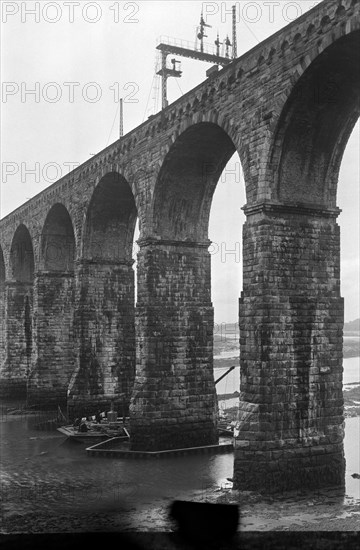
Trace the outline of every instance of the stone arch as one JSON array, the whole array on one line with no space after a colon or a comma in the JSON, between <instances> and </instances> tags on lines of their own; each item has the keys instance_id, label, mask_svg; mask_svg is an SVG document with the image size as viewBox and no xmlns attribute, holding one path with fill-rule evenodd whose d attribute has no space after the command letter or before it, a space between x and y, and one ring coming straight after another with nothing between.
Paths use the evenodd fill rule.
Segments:
<instances>
[{"instance_id":1,"label":"stone arch","mask_svg":"<svg viewBox=\"0 0 360 550\"><path fill-rule=\"evenodd\" d=\"M210 445L217 441L215 413L216 395L213 366L214 307L211 298L211 255L209 251L208 229L212 197L219 179L228 161L237 149L230 133L234 128L211 110L204 115L205 121L199 122L199 117L194 117L192 122L182 124L182 131L174 140L170 139L156 178L153 197L149 210L150 224L139 240L138 271L137 336L138 340L136 364L137 372L130 407L132 438L131 445L134 450L144 447L148 450L187 447L197 444ZM179 408L186 408L186 416L179 412ZM177 380L181 380L181 391L178 385Z\"/></svg>"},{"instance_id":2,"label":"stone arch","mask_svg":"<svg viewBox=\"0 0 360 550\"><path fill-rule=\"evenodd\" d=\"M230 73L227 79L227 88L231 88L231 87L235 82L236 81L236 77L235 72L231 72L233 73ZM260 60L259 63L260 65Z\"/></svg>"},{"instance_id":3,"label":"stone arch","mask_svg":"<svg viewBox=\"0 0 360 550\"><path fill-rule=\"evenodd\" d=\"M329 28L331 25L331 21L329 16L327 15L323 17L320 23L320 27L322 32L326 32Z\"/></svg>"},{"instance_id":4,"label":"stone arch","mask_svg":"<svg viewBox=\"0 0 360 550\"><path fill-rule=\"evenodd\" d=\"M43 267L47 271L65 272L74 270L75 248L75 239L72 221L66 207L60 203L56 203L51 208L47 216L43 227L41 239L41 255Z\"/></svg>"},{"instance_id":5,"label":"stone arch","mask_svg":"<svg viewBox=\"0 0 360 550\"><path fill-rule=\"evenodd\" d=\"M312 34L315 30L315 25L313 24L311 22L307 28L306 33L306 38L309 39L310 39L310 38Z\"/></svg>"},{"instance_id":6,"label":"stone arch","mask_svg":"<svg viewBox=\"0 0 360 550\"><path fill-rule=\"evenodd\" d=\"M87 259L110 260L123 260L131 258L132 243L137 214L134 197L130 185L124 177L116 172L110 172L103 176L94 191L90 201L86 216L83 243L83 257Z\"/></svg>"},{"instance_id":7,"label":"stone arch","mask_svg":"<svg viewBox=\"0 0 360 550\"><path fill-rule=\"evenodd\" d=\"M282 56L286 55L289 47L289 44L287 40L285 40L281 43L280 52Z\"/></svg>"},{"instance_id":8,"label":"stone arch","mask_svg":"<svg viewBox=\"0 0 360 550\"><path fill-rule=\"evenodd\" d=\"M193 100L193 105L192 107L194 112L196 112L199 106L199 101L198 97L195 97L194 102Z\"/></svg>"},{"instance_id":9,"label":"stone arch","mask_svg":"<svg viewBox=\"0 0 360 550\"><path fill-rule=\"evenodd\" d=\"M75 369L69 384L68 397L68 407L72 416L78 415L82 409L94 414L98 408L109 408L112 401L119 414L127 414L135 373L135 313L134 294L135 290L132 252L134 231L137 218L137 210L132 190L126 178L118 172L112 171L103 175L94 190L88 206L84 222L82 246L82 253L77 274L77 285L75 295L76 309L74 325L79 342Z\"/></svg>"},{"instance_id":10,"label":"stone arch","mask_svg":"<svg viewBox=\"0 0 360 550\"><path fill-rule=\"evenodd\" d=\"M33 243L28 229L24 224L20 224L15 231L10 248L9 279L7 287L6 332L6 353L4 374L6 379L4 387L8 386L12 395L25 396L28 376L31 368L33 353L33 290L35 265Z\"/></svg>"},{"instance_id":11,"label":"stone arch","mask_svg":"<svg viewBox=\"0 0 360 550\"><path fill-rule=\"evenodd\" d=\"M214 100L216 93L216 89L214 85L212 85L209 89L208 96L208 100L211 105L214 101Z\"/></svg>"},{"instance_id":12,"label":"stone arch","mask_svg":"<svg viewBox=\"0 0 360 550\"><path fill-rule=\"evenodd\" d=\"M337 17L342 17L346 14L346 10L344 6L341 4L339 4L337 8L335 13Z\"/></svg>"},{"instance_id":13,"label":"stone arch","mask_svg":"<svg viewBox=\"0 0 360 550\"><path fill-rule=\"evenodd\" d=\"M200 122L190 126L180 134L170 148L162 164L155 187L153 203L153 228L155 235L166 239L202 241L207 239L208 223L212 197L218 180L224 168L236 149L234 144L228 133L217 124L212 122Z\"/></svg>"},{"instance_id":14,"label":"stone arch","mask_svg":"<svg viewBox=\"0 0 360 550\"><path fill-rule=\"evenodd\" d=\"M242 68L240 67L237 72L237 73L236 77L239 82L242 79L243 75L244 72Z\"/></svg>"},{"instance_id":15,"label":"stone arch","mask_svg":"<svg viewBox=\"0 0 360 550\"><path fill-rule=\"evenodd\" d=\"M267 59L267 63L270 65L273 61L274 57L276 53L276 51L274 47L271 47L270 51L269 51Z\"/></svg>"},{"instance_id":16,"label":"stone arch","mask_svg":"<svg viewBox=\"0 0 360 550\"><path fill-rule=\"evenodd\" d=\"M35 346L31 371L28 378L27 387L27 397L29 403L41 403L45 406L65 405L69 380L75 366L75 354L73 349L74 287L74 275L75 241L73 225L68 211L62 203L55 203L50 209L46 217L41 234L40 245L40 268L36 274L34 285L34 309L35 313L33 330Z\"/></svg>"},{"instance_id":17,"label":"stone arch","mask_svg":"<svg viewBox=\"0 0 360 550\"><path fill-rule=\"evenodd\" d=\"M32 241L29 231L24 224L20 224L16 230L12 241L10 253L10 266L11 278L20 283L32 283L34 278L34 253Z\"/></svg>"},{"instance_id":18,"label":"stone arch","mask_svg":"<svg viewBox=\"0 0 360 550\"><path fill-rule=\"evenodd\" d=\"M297 82L287 100L280 116L271 151L269 167L274 185L273 197L283 202L320 204L332 207L336 207L336 187L341 160L348 139L359 115L359 106L360 73L353 68L359 66L360 61L359 48L359 31L355 31L337 40L314 59Z\"/></svg>"},{"instance_id":19,"label":"stone arch","mask_svg":"<svg viewBox=\"0 0 360 550\"><path fill-rule=\"evenodd\" d=\"M221 98L224 93L226 88L226 86L225 81L223 80L221 80L218 85L218 91L220 95Z\"/></svg>"},{"instance_id":20,"label":"stone arch","mask_svg":"<svg viewBox=\"0 0 360 550\"><path fill-rule=\"evenodd\" d=\"M302 37L300 33L296 33L294 37L292 42L293 44L293 48L296 49L298 48L300 41L301 43Z\"/></svg>"}]
</instances>

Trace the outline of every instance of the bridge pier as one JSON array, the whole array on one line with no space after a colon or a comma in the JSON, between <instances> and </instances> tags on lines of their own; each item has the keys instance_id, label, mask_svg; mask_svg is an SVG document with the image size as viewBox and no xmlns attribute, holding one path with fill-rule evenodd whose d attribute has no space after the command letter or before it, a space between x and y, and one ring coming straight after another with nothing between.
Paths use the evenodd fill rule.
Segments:
<instances>
[{"instance_id":1,"label":"bridge pier","mask_svg":"<svg viewBox=\"0 0 360 550\"><path fill-rule=\"evenodd\" d=\"M74 291L73 287L74 279L73 273L69 272L48 271L36 273L34 281L34 309L33 332L35 346L32 365L27 384L27 400L29 404L45 407L62 406L66 405L68 384L75 367L75 360L73 330L73 305Z\"/></svg>"},{"instance_id":2,"label":"bridge pier","mask_svg":"<svg viewBox=\"0 0 360 550\"><path fill-rule=\"evenodd\" d=\"M82 260L78 265L74 328L78 344L78 353L75 370L70 382L68 392L68 409L70 416L95 413L98 408L108 410L112 402L120 414L128 414L129 404L135 370L134 288L133 260L118 261L102 260Z\"/></svg>"},{"instance_id":3,"label":"bridge pier","mask_svg":"<svg viewBox=\"0 0 360 550\"><path fill-rule=\"evenodd\" d=\"M5 272L1 248L0 251L0 374L4 368L6 357L6 342L5 338L6 328L6 317L5 319L6 311L6 297L5 276Z\"/></svg>"},{"instance_id":4,"label":"bridge pier","mask_svg":"<svg viewBox=\"0 0 360 550\"><path fill-rule=\"evenodd\" d=\"M0 393L1 397L10 397L16 399L22 399L26 397L27 377L31 367L33 349L32 334L32 319L33 287L31 283L20 282L16 281L6 281L5 290L3 293L3 310L5 314L5 319L3 323L4 334L3 339L4 343L3 348L4 359L0 375Z\"/></svg>"},{"instance_id":5,"label":"bridge pier","mask_svg":"<svg viewBox=\"0 0 360 550\"><path fill-rule=\"evenodd\" d=\"M241 368L240 430L235 442L234 488L247 490L278 491L307 487L316 488L329 485L343 485L345 464L343 446L342 347L343 301L340 295L340 237L336 219L338 211L319 208L272 205L261 205L253 208L246 208L247 220L244 226L244 289L240 304L240 346Z\"/></svg>"},{"instance_id":6,"label":"bridge pier","mask_svg":"<svg viewBox=\"0 0 360 550\"><path fill-rule=\"evenodd\" d=\"M140 249L138 256L138 301L136 309L137 361L136 375L130 410L131 434L131 449L150 451L214 444L218 441L216 426L216 395L213 371L213 309L210 297L210 256L208 250L209 243L199 243L168 241L148 240L139 241Z\"/></svg>"}]
</instances>

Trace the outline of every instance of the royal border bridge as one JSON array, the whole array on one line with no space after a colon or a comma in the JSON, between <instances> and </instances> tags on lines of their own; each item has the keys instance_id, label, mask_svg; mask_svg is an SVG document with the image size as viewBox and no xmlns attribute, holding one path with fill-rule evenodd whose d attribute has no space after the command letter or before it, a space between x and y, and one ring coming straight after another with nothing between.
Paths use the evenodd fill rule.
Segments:
<instances>
[{"instance_id":1,"label":"royal border bridge","mask_svg":"<svg viewBox=\"0 0 360 550\"><path fill-rule=\"evenodd\" d=\"M240 430L235 442L234 487L267 490L344 483L342 367L343 300L340 293L340 238L336 200L338 175L343 152L359 114L359 0L328 0L320 4L242 56L2 219L0 261L1 316L0 385L2 395L14 397L26 394L29 403L46 405L66 402L71 412L92 411L112 402L119 411L130 410L132 449L155 450L217 443L215 386L213 372L213 308L211 300L208 225L212 198L219 176L236 150L242 164L246 189L245 222L243 230L243 288L239 301L241 389L240 400ZM140 231L137 273L137 302L134 308L133 234L137 217Z\"/></svg>"}]
</instances>

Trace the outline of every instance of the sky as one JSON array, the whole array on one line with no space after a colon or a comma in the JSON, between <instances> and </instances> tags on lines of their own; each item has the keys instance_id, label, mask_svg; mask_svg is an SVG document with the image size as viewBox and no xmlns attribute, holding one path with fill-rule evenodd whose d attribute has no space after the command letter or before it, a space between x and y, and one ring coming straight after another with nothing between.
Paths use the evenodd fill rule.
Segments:
<instances>
[{"instance_id":1,"label":"sky","mask_svg":"<svg viewBox=\"0 0 360 550\"><path fill-rule=\"evenodd\" d=\"M119 96L124 99L124 134L160 110L161 102L159 77L155 76L157 46L160 36L186 40L194 46L201 10L208 25L206 42L213 43L219 30L220 40L231 34L231 7L235 2L206 2L185 0L120 2L114 0L93 2L79 1L1 2L1 79L2 83L1 122L1 176L0 213L3 217L61 177L117 139L119 135ZM212 246L212 294L217 324L237 321L238 299L242 288L241 265L241 233L245 218L241 209L245 202L244 184L239 157L235 153L221 177L214 195L209 230ZM359 250L359 124L357 124L348 143L341 169L338 191L338 205L343 211L338 220L342 237L342 294L345 299L345 322L359 317ZM237 12L237 51L238 57L320 2L312 0L289 1L235 1ZM168 98L170 103L204 80L208 64L181 58L182 78L168 80Z\"/></svg>"}]
</instances>

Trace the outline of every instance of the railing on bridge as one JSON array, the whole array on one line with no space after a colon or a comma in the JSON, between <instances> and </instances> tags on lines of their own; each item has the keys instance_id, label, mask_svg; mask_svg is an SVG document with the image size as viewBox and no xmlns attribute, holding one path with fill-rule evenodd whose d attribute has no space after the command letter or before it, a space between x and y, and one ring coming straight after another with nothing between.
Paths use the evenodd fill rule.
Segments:
<instances>
[{"instance_id":1,"label":"railing on bridge","mask_svg":"<svg viewBox=\"0 0 360 550\"><path fill-rule=\"evenodd\" d=\"M198 52L213 56L217 56L217 50L215 44L203 42L203 48L201 51L200 41L197 39L192 42L190 41L167 36L166 35L162 35L157 38L157 44L164 44L175 47ZM226 53L226 47L224 43L222 43L220 48L219 55L221 57L226 58L225 51Z\"/></svg>"}]
</instances>

